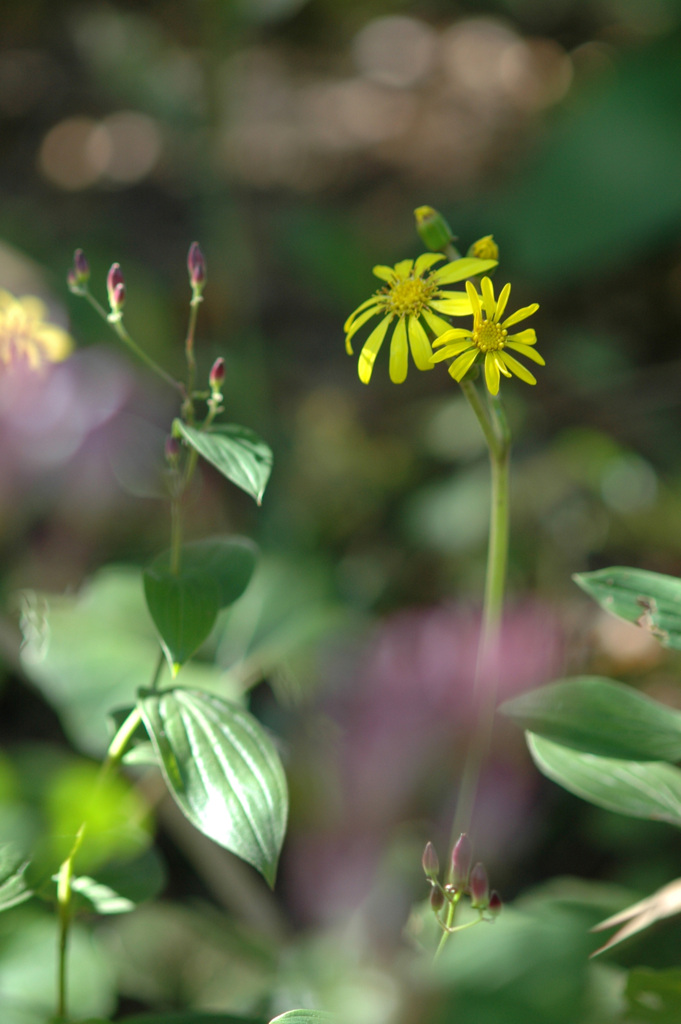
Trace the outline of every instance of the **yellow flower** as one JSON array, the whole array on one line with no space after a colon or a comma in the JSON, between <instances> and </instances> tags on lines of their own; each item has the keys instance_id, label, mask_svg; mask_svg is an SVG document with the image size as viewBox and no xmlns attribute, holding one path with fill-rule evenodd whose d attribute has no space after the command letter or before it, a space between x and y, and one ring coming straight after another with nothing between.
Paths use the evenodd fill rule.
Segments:
<instances>
[{"instance_id":1,"label":"yellow flower","mask_svg":"<svg viewBox=\"0 0 681 1024\"><path fill-rule=\"evenodd\" d=\"M402 384L407 375L409 347L416 367L421 370L431 369L432 348L422 321L437 335L449 330L449 323L438 314L449 316L471 315L472 309L469 297L465 293L442 290L445 286L491 269L497 261L465 258L450 262L436 270L431 269L435 263L446 258L440 253L426 253L413 260L402 260L393 267L375 266L372 272L387 284L357 308L344 324L347 353L353 355L351 340L355 334L372 316L383 316L366 341L359 356L358 374L362 383L369 383L375 360L392 320L397 320L391 339L389 370L391 381Z\"/></svg>"},{"instance_id":2,"label":"yellow flower","mask_svg":"<svg viewBox=\"0 0 681 1024\"><path fill-rule=\"evenodd\" d=\"M57 325L45 322L47 311L45 304L38 297L28 296L17 299L5 290L0 290L0 361L8 365L24 360L30 368L35 369L45 362L56 362L65 359L69 354L73 346L72 340L66 331Z\"/></svg>"},{"instance_id":3,"label":"yellow flower","mask_svg":"<svg viewBox=\"0 0 681 1024\"><path fill-rule=\"evenodd\" d=\"M498 246L494 240L492 234L481 238L474 242L469 249L467 255L483 259L491 259L498 260L499 254L499 250Z\"/></svg>"},{"instance_id":4,"label":"yellow flower","mask_svg":"<svg viewBox=\"0 0 681 1024\"><path fill-rule=\"evenodd\" d=\"M532 315L540 306L536 303L520 309L500 322L510 295L511 286L507 283L496 300L491 280L487 276L481 281L482 293L481 298L471 283L466 281L466 288L472 307L474 321L472 330L450 329L438 337L432 344L443 347L431 358L433 363L455 357L448 371L455 380L460 381L483 353L486 383L491 394L495 395L499 392L500 374L510 377L513 373L528 384L536 384L536 378L506 350L510 348L541 365L545 365L545 360L532 348L536 343L536 332L532 329L526 329L516 334L509 335L508 328Z\"/></svg>"}]
</instances>

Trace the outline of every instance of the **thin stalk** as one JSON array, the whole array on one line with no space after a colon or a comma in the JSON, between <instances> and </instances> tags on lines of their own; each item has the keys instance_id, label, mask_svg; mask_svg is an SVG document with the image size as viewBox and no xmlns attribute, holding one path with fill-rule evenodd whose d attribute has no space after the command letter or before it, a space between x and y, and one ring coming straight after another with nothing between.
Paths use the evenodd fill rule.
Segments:
<instances>
[{"instance_id":1,"label":"thin stalk","mask_svg":"<svg viewBox=\"0 0 681 1024\"><path fill-rule=\"evenodd\" d=\"M196 372L196 363L194 347L194 339L199 305L202 300L200 296L194 295L190 303L189 323L185 343L185 351L188 369L187 384L187 392L188 398L186 412L188 425L193 425L194 419L193 400Z\"/></svg>"},{"instance_id":2,"label":"thin stalk","mask_svg":"<svg viewBox=\"0 0 681 1024\"><path fill-rule=\"evenodd\" d=\"M117 335L130 350L155 373L172 387L184 395L184 386L169 374L138 345L130 335L124 326L121 319L112 320L101 305L87 289L83 289L81 293L102 318L110 323Z\"/></svg>"}]
</instances>

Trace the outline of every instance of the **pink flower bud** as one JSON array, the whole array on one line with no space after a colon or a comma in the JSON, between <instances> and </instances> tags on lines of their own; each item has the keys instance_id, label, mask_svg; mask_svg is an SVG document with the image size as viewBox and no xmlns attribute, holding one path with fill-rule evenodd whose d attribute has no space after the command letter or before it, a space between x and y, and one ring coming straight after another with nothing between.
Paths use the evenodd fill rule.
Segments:
<instances>
[{"instance_id":1,"label":"pink flower bud","mask_svg":"<svg viewBox=\"0 0 681 1024\"><path fill-rule=\"evenodd\" d=\"M76 272L72 267L67 274L67 285L70 291L76 294L81 294L81 289Z\"/></svg>"},{"instance_id":2,"label":"pink flower bud","mask_svg":"<svg viewBox=\"0 0 681 1024\"><path fill-rule=\"evenodd\" d=\"M432 843L427 842L422 858L422 866L427 879L436 880L439 872L439 863L436 851Z\"/></svg>"},{"instance_id":3,"label":"pink flower bud","mask_svg":"<svg viewBox=\"0 0 681 1024\"><path fill-rule=\"evenodd\" d=\"M187 261L190 283L192 287L195 291L201 291L206 280L206 268L205 259L198 243L194 242L190 245Z\"/></svg>"},{"instance_id":4,"label":"pink flower bud","mask_svg":"<svg viewBox=\"0 0 681 1024\"><path fill-rule=\"evenodd\" d=\"M76 279L78 284L85 284L89 280L90 274L90 269L88 261L82 249L77 249L74 254L74 268Z\"/></svg>"},{"instance_id":5,"label":"pink flower bud","mask_svg":"<svg viewBox=\"0 0 681 1024\"><path fill-rule=\"evenodd\" d=\"M455 888L460 888L465 887L468 881L472 858L473 851L471 842L466 833L462 833L459 839L453 848L451 860L451 881Z\"/></svg>"},{"instance_id":6,"label":"pink flower bud","mask_svg":"<svg viewBox=\"0 0 681 1024\"><path fill-rule=\"evenodd\" d=\"M180 454L181 448L179 440L171 435L166 438L165 447L165 458L171 465L177 462Z\"/></svg>"},{"instance_id":7,"label":"pink flower bud","mask_svg":"<svg viewBox=\"0 0 681 1024\"><path fill-rule=\"evenodd\" d=\"M493 890L490 895L489 902L487 909L492 916L494 918L498 917L502 909L502 901L497 891Z\"/></svg>"},{"instance_id":8,"label":"pink flower bud","mask_svg":"<svg viewBox=\"0 0 681 1024\"><path fill-rule=\"evenodd\" d=\"M472 907L479 909L484 909L488 906L490 897L488 877L484 865L479 861L470 872L469 885Z\"/></svg>"},{"instance_id":9,"label":"pink flower bud","mask_svg":"<svg viewBox=\"0 0 681 1024\"><path fill-rule=\"evenodd\" d=\"M110 305L112 312L117 312L121 309L125 299L125 281L119 264L114 262L109 271L107 277L107 288Z\"/></svg>"},{"instance_id":10,"label":"pink flower bud","mask_svg":"<svg viewBox=\"0 0 681 1024\"><path fill-rule=\"evenodd\" d=\"M209 383L213 392L219 392L225 379L225 365L223 357L218 357L215 361L210 371L209 378Z\"/></svg>"},{"instance_id":11,"label":"pink flower bud","mask_svg":"<svg viewBox=\"0 0 681 1024\"><path fill-rule=\"evenodd\" d=\"M435 913L439 912L444 904L445 898L443 891L438 887L433 887L430 894L430 903L431 907Z\"/></svg>"}]
</instances>

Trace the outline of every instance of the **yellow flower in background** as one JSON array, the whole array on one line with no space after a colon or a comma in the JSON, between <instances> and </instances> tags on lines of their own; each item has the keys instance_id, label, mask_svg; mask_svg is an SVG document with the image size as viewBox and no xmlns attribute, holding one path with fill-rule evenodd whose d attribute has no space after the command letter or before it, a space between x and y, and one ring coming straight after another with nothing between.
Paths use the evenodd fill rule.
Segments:
<instances>
[{"instance_id":1,"label":"yellow flower in background","mask_svg":"<svg viewBox=\"0 0 681 1024\"><path fill-rule=\"evenodd\" d=\"M498 246L494 240L493 235L488 235L479 239L472 244L469 249L467 255L483 259L491 259L498 260L499 254L499 250Z\"/></svg>"},{"instance_id":2,"label":"yellow flower in background","mask_svg":"<svg viewBox=\"0 0 681 1024\"><path fill-rule=\"evenodd\" d=\"M353 355L351 340L356 332L373 316L383 317L365 341L359 357L358 374L363 383L369 383L375 360L393 320L397 320L391 338L389 368L390 378L395 383L402 383L407 377L409 348L416 367L421 370L431 369L432 350L425 325L436 335L449 331L450 325L440 314L448 316L470 315L472 311L470 299L463 291L446 291L443 287L489 270L496 265L496 261L465 258L450 262L433 271L434 264L446 257L438 253L426 253L413 260L402 260L393 267L375 266L372 272L386 284L383 288L356 308L344 325L347 353Z\"/></svg>"},{"instance_id":3,"label":"yellow flower in background","mask_svg":"<svg viewBox=\"0 0 681 1024\"><path fill-rule=\"evenodd\" d=\"M45 321L47 309L42 300L33 296L26 296L18 299L5 290L0 290L0 361L8 365L24 362L32 369L36 369L44 363L61 361L69 355L73 346L72 339L63 328Z\"/></svg>"},{"instance_id":4,"label":"yellow flower in background","mask_svg":"<svg viewBox=\"0 0 681 1024\"><path fill-rule=\"evenodd\" d=\"M540 306L536 303L520 309L501 322L510 294L511 286L507 283L496 300L491 280L487 276L481 281L482 298L470 282L466 282L466 290L471 303L474 321L472 330L458 329L449 329L435 340L433 344L442 348L431 358L433 363L455 357L449 368L450 375L460 382L479 357L484 355L485 378L489 392L495 396L499 391L500 374L509 377L514 374L528 384L536 384L536 378L506 350L512 349L540 365L545 365L545 361L533 347L536 343L536 332L532 329L526 329L516 334L508 334L508 328L532 315Z\"/></svg>"}]
</instances>

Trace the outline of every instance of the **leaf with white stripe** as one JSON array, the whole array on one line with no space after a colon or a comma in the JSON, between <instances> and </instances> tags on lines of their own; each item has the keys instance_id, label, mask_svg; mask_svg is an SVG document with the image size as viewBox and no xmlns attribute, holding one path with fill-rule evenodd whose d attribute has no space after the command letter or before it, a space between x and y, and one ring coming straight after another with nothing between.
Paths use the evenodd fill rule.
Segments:
<instances>
[{"instance_id":1,"label":"leaf with white stripe","mask_svg":"<svg viewBox=\"0 0 681 1024\"><path fill-rule=\"evenodd\" d=\"M159 692L145 691L140 694L140 708L170 792L189 821L201 832L255 867L272 887L286 827L288 804L286 780L278 754L272 742L255 718L239 706L202 691L176 688Z\"/></svg>"}]
</instances>

